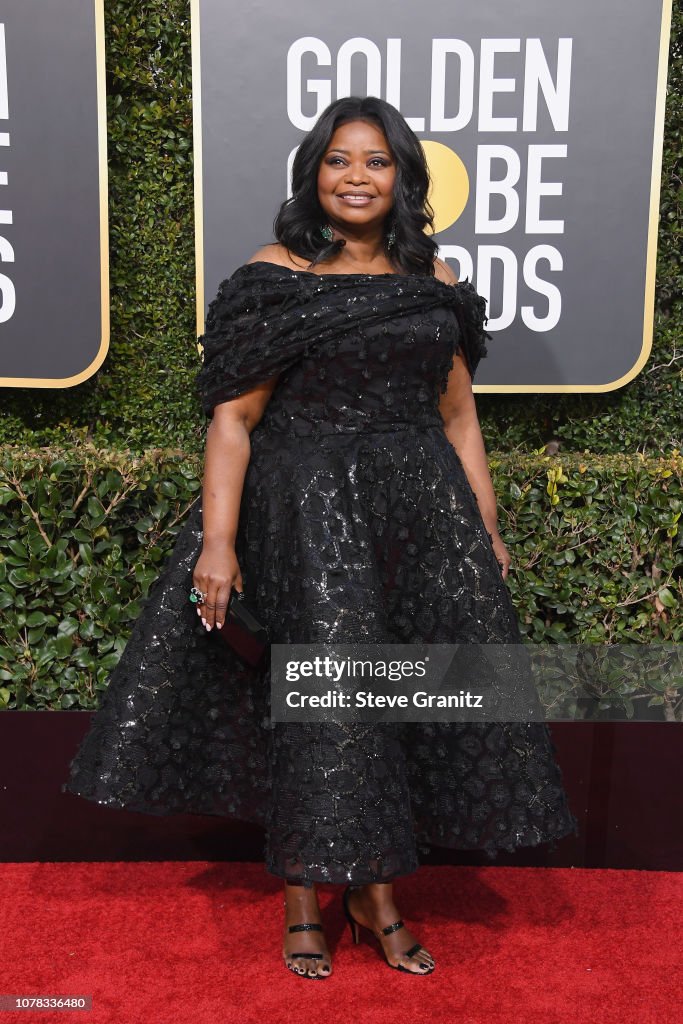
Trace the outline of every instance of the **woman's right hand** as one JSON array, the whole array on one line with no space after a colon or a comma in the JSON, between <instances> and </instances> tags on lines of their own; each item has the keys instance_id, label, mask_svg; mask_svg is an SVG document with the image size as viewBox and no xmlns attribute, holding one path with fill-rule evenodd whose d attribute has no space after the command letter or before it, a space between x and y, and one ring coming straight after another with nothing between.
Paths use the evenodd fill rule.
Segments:
<instances>
[{"instance_id":1,"label":"woman's right hand","mask_svg":"<svg viewBox=\"0 0 683 1024\"><path fill-rule=\"evenodd\" d=\"M205 542L198 560L193 571L193 585L206 595L204 602L197 605L197 613L208 631L215 626L220 629L224 623L232 587L242 593L243 587L241 572L233 545L223 542Z\"/></svg>"}]
</instances>

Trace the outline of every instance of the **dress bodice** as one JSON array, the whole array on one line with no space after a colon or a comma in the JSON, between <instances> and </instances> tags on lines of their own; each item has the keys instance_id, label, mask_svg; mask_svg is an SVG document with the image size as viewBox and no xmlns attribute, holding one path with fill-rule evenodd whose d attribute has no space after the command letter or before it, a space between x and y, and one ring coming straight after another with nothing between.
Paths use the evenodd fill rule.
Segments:
<instances>
[{"instance_id":1,"label":"dress bodice","mask_svg":"<svg viewBox=\"0 0 683 1024\"><path fill-rule=\"evenodd\" d=\"M348 329L317 345L280 376L260 424L263 429L284 431L301 436L374 430L393 429L404 423L421 426L442 424L437 402L452 365L457 328L452 309L436 307L424 313L416 312L377 323L363 324L349 320Z\"/></svg>"},{"instance_id":2,"label":"dress bodice","mask_svg":"<svg viewBox=\"0 0 683 1024\"><path fill-rule=\"evenodd\" d=\"M197 380L204 410L211 416L215 407L278 374L278 380L260 424L261 430L283 430L300 436L392 428L394 424L437 425L441 422L438 409L439 395L444 391L455 353L461 350L472 378L479 360L486 354L485 303L468 281L452 286L430 276L391 274L319 274L258 262L244 265L221 284L207 314L206 331L202 337L203 365Z\"/></svg>"}]
</instances>

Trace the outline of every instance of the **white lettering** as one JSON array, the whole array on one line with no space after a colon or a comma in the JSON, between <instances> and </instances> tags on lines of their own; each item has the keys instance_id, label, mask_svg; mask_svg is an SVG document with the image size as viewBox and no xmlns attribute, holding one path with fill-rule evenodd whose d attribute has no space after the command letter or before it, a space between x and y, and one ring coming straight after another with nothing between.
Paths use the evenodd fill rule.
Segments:
<instances>
[{"instance_id":1,"label":"white lettering","mask_svg":"<svg viewBox=\"0 0 683 1024\"><path fill-rule=\"evenodd\" d=\"M9 119L8 89L5 28L4 23L0 23L0 119ZM4 274L0 273L0 323L7 322L13 315L16 309L16 291L12 280ZM9 241L0 235L0 262L7 263L14 263L15 259L14 249ZM0 210L0 224L13 224L13 219L11 210ZM0 147L8 147L10 143L10 136L8 132L0 132ZM8 174L3 170L0 174L0 185L8 185Z\"/></svg>"},{"instance_id":2,"label":"white lettering","mask_svg":"<svg viewBox=\"0 0 683 1024\"><path fill-rule=\"evenodd\" d=\"M496 53L512 53L520 51L520 39L481 39L479 99L479 131L504 131L513 132L517 130L517 117L493 117L493 97L496 92L515 92L515 78L494 78L494 61Z\"/></svg>"},{"instance_id":3,"label":"white lettering","mask_svg":"<svg viewBox=\"0 0 683 1024\"><path fill-rule=\"evenodd\" d=\"M396 695L376 694L372 691L358 691L355 696L355 706L358 708L387 708L400 707L404 708L408 706L408 697L405 695Z\"/></svg>"},{"instance_id":4,"label":"white lettering","mask_svg":"<svg viewBox=\"0 0 683 1024\"><path fill-rule=\"evenodd\" d=\"M401 108L401 39L387 39L386 100L400 110ZM425 128L425 117L411 117L404 114L405 120L414 132L422 132Z\"/></svg>"},{"instance_id":5,"label":"white lettering","mask_svg":"<svg viewBox=\"0 0 683 1024\"><path fill-rule=\"evenodd\" d=\"M525 230L527 234L536 232L560 234L564 232L564 220L540 220L540 202L541 196L562 196L562 182L541 182L541 163L544 158L567 158L567 145L530 145L528 151L526 209L526 223Z\"/></svg>"},{"instance_id":6,"label":"white lettering","mask_svg":"<svg viewBox=\"0 0 683 1024\"><path fill-rule=\"evenodd\" d=\"M303 89L302 72L302 59L304 54L311 53L315 55L319 66L331 66L332 62L331 52L323 41L315 37L301 37L290 46L287 56L287 109L290 122L296 127L306 131L312 129L320 114L331 101L331 84L329 80L321 79L307 79L306 86L308 92L317 95L318 102L315 112L309 116L304 114L302 108Z\"/></svg>"},{"instance_id":7,"label":"white lettering","mask_svg":"<svg viewBox=\"0 0 683 1024\"><path fill-rule=\"evenodd\" d=\"M9 119L8 98L8 87L7 70L6 51L5 28L4 23L0 23L0 119Z\"/></svg>"},{"instance_id":8,"label":"white lettering","mask_svg":"<svg viewBox=\"0 0 683 1024\"><path fill-rule=\"evenodd\" d=\"M538 37L526 40L526 49L524 89L523 131L536 131L538 123L538 90L542 91L551 120L555 131L568 131L568 126L571 73L572 39L563 37L558 40L558 47L556 81L553 82L541 41Z\"/></svg>"},{"instance_id":9,"label":"white lettering","mask_svg":"<svg viewBox=\"0 0 683 1024\"><path fill-rule=\"evenodd\" d=\"M522 306L520 311L523 322L531 330L537 332L546 332L553 329L559 322L561 314L562 302L561 293L557 286L538 277L536 273L536 268L539 260L547 260L551 271L561 271L563 267L563 261L561 253L554 247L549 245L538 245L529 250L525 257L523 267L523 277L526 284L531 288L548 299L548 311L545 317L537 317L532 306Z\"/></svg>"},{"instance_id":10,"label":"white lettering","mask_svg":"<svg viewBox=\"0 0 683 1024\"><path fill-rule=\"evenodd\" d=\"M430 130L443 132L459 130L467 125L472 118L474 97L474 82L475 78L474 55L470 46L461 39L434 39L432 43L432 70ZM447 58L450 53L459 57L458 113L447 117L445 112L446 98L446 70Z\"/></svg>"},{"instance_id":11,"label":"white lettering","mask_svg":"<svg viewBox=\"0 0 683 1024\"><path fill-rule=\"evenodd\" d=\"M470 254L464 247L450 244L443 244L439 246L439 258L447 261L452 259L457 261L457 271L456 275L459 281L467 280L472 281L474 274L474 268L472 258Z\"/></svg>"},{"instance_id":12,"label":"white lettering","mask_svg":"<svg viewBox=\"0 0 683 1024\"><path fill-rule=\"evenodd\" d=\"M476 288L478 292L489 300L489 321L487 325L487 330L501 330L510 326L513 322L516 314L517 302L517 281L518 275L517 260L513 251L504 246L493 245L491 246L480 246L478 251ZM492 266L495 260L502 265L502 294L501 313L496 317L491 317L490 312L491 305L490 301L492 286Z\"/></svg>"},{"instance_id":13,"label":"white lettering","mask_svg":"<svg viewBox=\"0 0 683 1024\"><path fill-rule=\"evenodd\" d=\"M389 38L387 41L387 56L386 79L385 85L386 93L386 100L400 110L401 102L401 48L402 42L400 38Z\"/></svg>"},{"instance_id":14,"label":"white lettering","mask_svg":"<svg viewBox=\"0 0 683 1024\"><path fill-rule=\"evenodd\" d=\"M519 197L515 187L519 181L521 170L520 158L516 150L504 145L483 145L478 147L477 158L475 212L475 232L479 234L500 234L508 231L516 224L519 214ZM498 219L492 219L490 212L490 199L493 194L503 196L505 206L504 214ZM494 159L502 160L506 167L505 177L494 181L491 176L491 164Z\"/></svg>"},{"instance_id":15,"label":"white lettering","mask_svg":"<svg viewBox=\"0 0 683 1024\"><path fill-rule=\"evenodd\" d=\"M340 48L337 59L337 98L352 96L351 79L351 60L354 55L361 54L365 56L366 62L366 82L365 95L381 97L381 82L382 60L379 48L374 42L365 38L358 37L347 40Z\"/></svg>"}]
</instances>

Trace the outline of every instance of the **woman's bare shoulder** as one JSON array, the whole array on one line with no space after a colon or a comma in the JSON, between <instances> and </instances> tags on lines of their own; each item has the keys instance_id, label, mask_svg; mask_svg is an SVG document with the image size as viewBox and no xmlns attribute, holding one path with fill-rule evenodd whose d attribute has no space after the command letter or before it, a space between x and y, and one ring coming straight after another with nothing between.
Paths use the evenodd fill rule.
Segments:
<instances>
[{"instance_id":1,"label":"woman's bare shoulder","mask_svg":"<svg viewBox=\"0 0 683 1024\"><path fill-rule=\"evenodd\" d=\"M435 276L438 279L449 284L457 284L459 280L447 263L439 258L435 258L434 262Z\"/></svg>"},{"instance_id":2,"label":"woman's bare shoulder","mask_svg":"<svg viewBox=\"0 0 683 1024\"><path fill-rule=\"evenodd\" d=\"M310 262L294 255L285 246L280 243L274 243L263 246L259 249L246 261L247 263L262 262L270 263L292 269L306 269Z\"/></svg>"}]
</instances>

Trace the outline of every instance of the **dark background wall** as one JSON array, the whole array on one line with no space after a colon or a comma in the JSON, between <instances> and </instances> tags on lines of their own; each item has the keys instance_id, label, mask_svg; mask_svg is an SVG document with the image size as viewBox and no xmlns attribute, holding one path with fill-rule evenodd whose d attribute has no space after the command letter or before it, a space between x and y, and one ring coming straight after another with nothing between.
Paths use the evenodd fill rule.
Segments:
<instances>
[{"instance_id":1,"label":"dark background wall","mask_svg":"<svg viewBox=\"0 0 683 1024\"><path fill-rule=\"evenodd\" d=\"M38 446L53 443L77 445L87 437L99 444L136 450L169 445L197 451L203 446L204 421L191 383L197 368L195 309L190 21L190 0L110 0L105 4L112 314L111 346L107 361L93 378L72 389L50 392L5 388L0 399L0 442ZM683 105L681 101L681 47L683 12L674 4L667 99L657 275L657 299L654 348L647 366L633 382L612 393L592 395L478 395L477 403L489 451L535 450L551 441L563 451L655 453L680 447L681 353L675 349L683 323L681 239L681 193ZM614 252L614 260L628 260L628 253Z\"/></svg>"}]
</instances>

